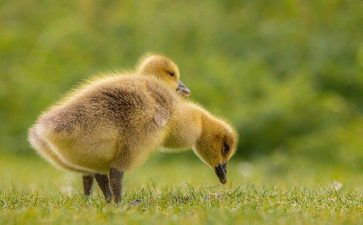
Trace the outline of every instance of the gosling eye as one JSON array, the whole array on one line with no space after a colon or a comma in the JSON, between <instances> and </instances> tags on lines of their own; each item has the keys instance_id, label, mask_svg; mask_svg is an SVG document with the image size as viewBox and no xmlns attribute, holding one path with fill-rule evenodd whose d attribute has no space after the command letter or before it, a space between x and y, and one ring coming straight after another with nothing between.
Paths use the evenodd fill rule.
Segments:
<instances>
[{"instance_id":1,"label":"gosling eye","mask_svg":"<svg viewBox=\"0 0 363 225\"><path fill-rule=\"evenodd\" d=\"M166 71L166 73L172 77L176 76L175 75L175 73L170 71Z\"/></svg>"},{"instance_id":2,"label":"gosling eye","mask_svg":"<svg viewBox=\"0 0 363 225\"><path fill-rule=\"evenodd\" d=\"M230 149L230 146L225 142L224 141L222 152L223 155L227 155Z\"/></svg>"}]
</instances>

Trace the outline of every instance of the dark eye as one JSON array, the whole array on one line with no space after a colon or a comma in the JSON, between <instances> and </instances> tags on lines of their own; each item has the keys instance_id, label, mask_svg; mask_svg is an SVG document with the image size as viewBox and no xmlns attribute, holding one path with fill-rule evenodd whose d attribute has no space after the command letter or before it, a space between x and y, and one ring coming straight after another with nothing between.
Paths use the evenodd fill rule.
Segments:
<instances>
[{"instance_id":1,"label":"dark eye","mask_svg":"<svg viewBox=\"0 0 363 225\"><path fill-rule=\"evenodd\" d=\"M168 72L166 73L172 77L176 76L175 75L175 73L170 71L166 71Z\"/></svg>"},{"instance_id":2,"label":"dark eye","mask_svg":"<svg viewBox=\"0 0 363 225\"><path fill-rule=\"evenodd\" d=\"M230 149L229 145L225 142L224 141L222 153L223 155L227 155Z\"/></svg>"}]
</instances>

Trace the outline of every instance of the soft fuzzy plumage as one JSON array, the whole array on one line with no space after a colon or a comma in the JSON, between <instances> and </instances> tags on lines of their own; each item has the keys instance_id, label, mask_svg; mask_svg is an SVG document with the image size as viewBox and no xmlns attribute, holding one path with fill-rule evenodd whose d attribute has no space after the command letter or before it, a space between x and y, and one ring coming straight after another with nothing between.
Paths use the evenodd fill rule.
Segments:
<instances>
[{"instance_id":1,"label":"soft fuzzy plumage","mask_svg":"<svg viewBox=\"0 0 363 225\"><path fill-rule=\"evenodd\" d=\"M30 131L29 139L35 149L53 163L55 158L69 169L80 172L92 172L107 173L111 165L125 171L143 162L152 150L162 146L171 149L193 148L198 156L213 168L217 164L227 161L234 152L237 137L233 129L226 123L216 118L198 105L181 98L167 88L165 84L152 77L132 76L119 76L115 75L98 81L82 89L72 98L68 98L44 113ZM228 155L222 156L221 151L223 142L227 142L232 150ZM45 148L37 142L47 143L46 152L41 148Z\"/></svg>"},{"instance_id":2,"label":"soft fuzzy plumage","mask_svg":"<svg viewBox=\"0 0 363 225\"><path fill-rule=\"evenodd\" d=\"M179 71L175 64L171 64L176 72L172 77L169 69L161 76L162 71L156 70L155 64L168 69L168 59L157 56L146 57L143 63L138 66L137 72L125 73L110 73L106 75L94 77L68 94L56 104L41 115L34 126L29 131L29 141L38 153L54 165L58 167L85 174L84 181L90 181L90 174L94 173L97 181L105 195L106 200L110 199L110 193L107 176L100 174L106 174L110 171L111 185L112 191L120 193L118 181L112 174L122 178L123 172L135 167L143 162L153 150L161 147L172 152L192 148L198 157L215 170L222 184L226 182L226 162L231 158L235 151L238 137L234 129L227 123L211 114L200 106L184 99L175 93L187 94L191 93L179 80ZM120 200L119 194L113 197L116 203ZM85 187L85 194L89 194L90 186ZM179 86L175 89L175 82Z\"/></svg>"},{"instance_id":3,"label":"soft fuzzy plumage","mask_svg":"<svg viewBox=\"0 0 363 225\"><path fill-rule=\"evenodd\" d=\"M35 149L48 160L52 161L56 159L66 165L76 171L93 172L107 172L111 164L118 164L120 169L126 170L137 162L141 162L149 152L160 144L166 131L158 128L165 125L173 109L172 97L176 95L169 90L165 84L152 77L134 76L121 76L115 75L102 79L87 86L77 92L73 97L69 97L46 112L39 118L37 122L30 130L29 139ZM36 139L47 144L46 148L38 144ZM131 163L129 158L135 159ZM123 156L116 160L118 155ZM144 149L147 145L148 150Z\"/></svg>"}]
</instances>

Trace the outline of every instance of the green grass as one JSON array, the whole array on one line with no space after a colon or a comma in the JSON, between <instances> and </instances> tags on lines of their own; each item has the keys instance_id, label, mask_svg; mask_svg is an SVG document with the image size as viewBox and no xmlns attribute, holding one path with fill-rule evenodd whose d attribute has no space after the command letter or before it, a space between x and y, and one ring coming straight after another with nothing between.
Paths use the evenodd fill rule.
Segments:
<instances>
[{"instance_id":1,"label":"green grass","mask_svg":"<svg viewBox=\"0 0 363 225\"><path fill-rule=\"evenodd\" d=\"M194 224L326 224L363 224L363 195L360 185L363 181L360 170L335 167L311 165L307 162L287 158L280 154L245 162L234 160L229 167L229 182L224 186L219 184L213 172L197 160L190 159L189 154L171 155L157 154L144 165L137 169L126 174L122 204L117 206L105 203L98 188L90 200L82 196L80 175L54 169L39 157L31 155L0 154L0 224Z\"/></svg>"}]
</instances>

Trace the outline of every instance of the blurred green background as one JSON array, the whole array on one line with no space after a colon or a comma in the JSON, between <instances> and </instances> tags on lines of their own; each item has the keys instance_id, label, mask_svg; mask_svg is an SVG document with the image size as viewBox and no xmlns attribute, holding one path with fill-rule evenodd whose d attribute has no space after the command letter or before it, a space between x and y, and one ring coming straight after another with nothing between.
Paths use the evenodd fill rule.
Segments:
<instances>
[{"instance_id":1,"label":"blurred green background","mask_svg":"<svg viewBox=\"0 0 363 225\"><path fill-rule=\"evenodd\" d=\"M36 1L32 0L16 1L0 0L0 152L34 153L26 141L27 130L42 111L77 83L95 73L122 68L132 68L140 56L147 52L159 52L171 57L180 67L183 81L192 91L192 98L214 113L228 119L238 128L240 139L238 155L239 159L248 160L280 155L287 159L301 159L316 164L336 165L363 170L363 2L335 0L315 1L280 0L272 1L159 1Z\"/></svg>"}]
</instances>

